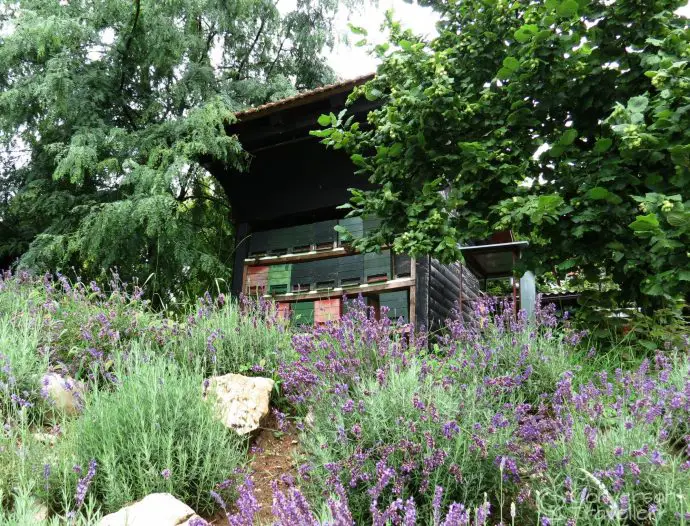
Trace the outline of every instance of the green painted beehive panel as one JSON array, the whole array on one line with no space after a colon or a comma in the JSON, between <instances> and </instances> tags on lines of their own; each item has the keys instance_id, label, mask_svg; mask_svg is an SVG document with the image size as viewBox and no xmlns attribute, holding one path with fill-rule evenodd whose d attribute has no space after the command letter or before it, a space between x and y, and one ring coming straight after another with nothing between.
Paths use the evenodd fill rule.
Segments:
<instances>
[{"instance_id":1,"label":"green painted beehive panel","mask_svg":"<svg viewBox=\"0 0 690 526\"><path fill-rule=\"evenodd\" d=\"M372 276L386 275L387 279L390 279L392 275L391 268L391 259L389 250L386 250L379 253L368 253L364 254L364 267L365 277L368 278Z\"/></svg>"},{"instance_id":2,"label":"green painted beehive panel","mask_svg":"<svg viewBox=\"0 0 690 526\"><path fill-rule=\"evenodd\" d=\"M269 267L268 284L270 293L274 293L281 294L289 292L290 288L292 265L288 264L282 264L280 265L272 265Z\"/></svg>"},{"instance_id":3,"label":"green painted beehive panel","mask_svg":"<svg viewBox=\"0 0 690 526\"><path fill-rule=\"evenodd\" d=\"M303 302L297 302L292 305L292 318L293 322L297 325L301 325L303 324L310 325L314 323L314 301L305 301Z\"/></svg>"},{"instance_id":4,"label":"green painted beehive panel","mask_svg":"<svg viewBox=\"0 0 690 526\"><path fill-rule=\"evenodd\" d=\"M383 293L379 295L379 302L381 307L388 307L387 317L393 320L397 320L402 316L406 322L409 320L409 303L407 291L397 291L393 292Z\"/></svg>"},{"instance_id":5,"label":"green painted beehive panel","mask_svg":"<svg viewBox=\"0 0 690 526\"><path fill-rule=\"evenodd\" d=\"M364 233L369 233L378 229L381 223L381 218L368 218L363 220L363 227Z\"/></svg>"},{"instance_id":6,"label":"green painted beehive panel","mask_svg":"<svg viewBox=\"0 0 690 526\"><path fill-rule=\"evenodd\" d=\"M345 218L338 221L338 225L344 228L356 239L361 238L364 232L363 221L361 217L354 217L350 218ZM344 241L345 235L341 233L338 233L338 243L342 245Z\"/></svg>"}]
</instances>

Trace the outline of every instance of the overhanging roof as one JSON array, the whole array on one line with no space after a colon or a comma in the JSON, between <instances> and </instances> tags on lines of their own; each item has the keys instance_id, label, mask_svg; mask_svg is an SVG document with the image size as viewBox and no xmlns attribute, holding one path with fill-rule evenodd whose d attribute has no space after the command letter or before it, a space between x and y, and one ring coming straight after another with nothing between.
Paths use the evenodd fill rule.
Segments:
<instances>
[{"instance_id":1,"label":"overhanging roof","mask_svg":"<svg viewBox=\"0 0 690 526\"><path fill-rule=\"evenodd\" d=\"M369 74L327 85L297 94L290 97L244 110L235 114L236 118L241 122L244 122L266 116L272 113L312 103L332 96L338 94L351 91L355 87L361 85L374 78L374 73Z\"/></svg>"},{"instance_id":2,"label":"overhanging roof","mask_svg":"<svg viewBox=\"0 0 690 526\"><path fill-rule=\"evenodd\" d=\"M460 249L467 265L473 272L483 279L505 278L513 276L513 270L515 262L520 256L520 252L530 244L526 241L511 241L513 242L498 243L461 247Z\"/></svg>"}]
</instances>

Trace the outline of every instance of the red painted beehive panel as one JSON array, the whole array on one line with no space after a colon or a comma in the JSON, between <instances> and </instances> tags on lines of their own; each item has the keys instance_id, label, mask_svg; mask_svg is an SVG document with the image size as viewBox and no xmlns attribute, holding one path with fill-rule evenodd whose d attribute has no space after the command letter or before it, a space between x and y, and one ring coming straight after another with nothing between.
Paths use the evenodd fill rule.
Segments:
<instances>
[{"instance_id":1,"label":"red painted beehive panel","mask_svg":"<svg viewBox=\"0 0 690 526\"><path fill-rule=\"evenodd\" d=\"M283 302L276 303L278 317L284 319L290 319L291 307L290 303Z\"/></svg>"},{"instance_id":2,"label":"red painted beehive panel","mask_svg":"<svg viewBox=\"0 0 690 526\"><path fill-rule=\"evenodd\" d=\"M264 294L268 288L269 278L269 266L247 266L246 282L245 285L247 291L251 294Z\"/></svg>"},{"instance_id":3,"label":"red painted beehive panel","mask_svg":"<svg viewBox=\"0 0 690 526\"><path fill-rule=\"evenodd\" d=\"M342 310L342 302L340 298L331 299L315 301L314 306L314 322L317 324L322 323L326 323L329 321L334 321L340 319Z\"/></svg>"}]
</instances>

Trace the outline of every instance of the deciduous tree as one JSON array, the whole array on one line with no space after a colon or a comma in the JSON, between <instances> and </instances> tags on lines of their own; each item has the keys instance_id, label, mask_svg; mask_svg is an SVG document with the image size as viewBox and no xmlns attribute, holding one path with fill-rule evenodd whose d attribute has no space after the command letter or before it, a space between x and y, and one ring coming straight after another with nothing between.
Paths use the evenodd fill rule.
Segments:
<instances>
[{"instance_id":1,"label":"deciduous tree","mask_svg":"<svg viewBox=\"0 0 690 526\"><path fill-rule=\"evenodd\" d=\"M690 30L687 19L674 13L685 0L557 0L535 1L497 0L442 0L431 3L441 13L438 36L428 42L390 21L390 42L374 49L382 59L376 78L352 95L382 100L382 106L369 114L367 125L359 125L343 114L321 119L325 128L315 132L329 146L347 150L362 174L378 185L373 191L354 191L350 205L356 214L374 214L384 219L380 231L358 243L362 249L371 249L389 243L402 253L431 254L445 261L459 259L458 242L467 244L484 239L493 231L510 228L532 244L522 263L540 272L573 273L594 283L605 274L618 286L618 299L651 308L674 304L690 295L690 75L688 69Z\"/></svg>"}]
</instances>

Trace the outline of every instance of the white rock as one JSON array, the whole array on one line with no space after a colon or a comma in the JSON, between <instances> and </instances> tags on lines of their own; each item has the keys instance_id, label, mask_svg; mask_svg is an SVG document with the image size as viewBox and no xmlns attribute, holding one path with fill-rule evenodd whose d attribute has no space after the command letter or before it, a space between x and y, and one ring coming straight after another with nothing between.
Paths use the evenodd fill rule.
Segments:
<instances>
[{"instance_id":1,"label":"white rock","mask_svg":"<svg viewBox=\"0 0 690 526\"><path fill-rule=\"evenodd\" d=\"M155 493L147 496L141 500L101 519L98 526L171 526L186 525L192 518L196 517L194 510L168 493Z\"/></svg>"},{"instance_id":2,"label":"white rock","mask_svg":"<svg viewBox=\"0 0 690 526\"><path fill-rule=\"evenodd\" d=\"M37 441L47 445L54 446L57 441L57 436L53 435L54 434L36 432L32 434L33 438Z\"/></svg>"},{"instance_id":3,"label":"white rock","mask_svg":"<svg viewBox=\"0 0 690 526\"><path fill-rule=\"evenodd\" d=\"M47 373L42 380L42 391L50 400L53 404L55 408L68 414L74 414L78 412L82 404L85 387L83 383L76 381L68 376L63 377L56 373Z\"/></svg>"},{"instance_id":4,"label":"white rock","mask_svg":"<svg viewBox=\"0 0 690 526\"><path fill-rule=\"evenodd\" d=\"M50 513L48 508L43 504L37 501L33 501L33 508L32 513L34 522L37 524L41 524L47 521Z\"/></svg>"},{"instance_id":5,"label":"white rock","mask_svg":"<svg viewBox=\"0 0 690 526\"><path fill-rule=\"evenodd\" d=\"M216 399L216 411L219 417L227 427L233 429L241 436L259 428L261 420L267 416L269 412L270 395L274 385L274 381L268 378L258 377L248 377L236 374L229 374L209 378L208 393L214 395Z\"/></svg>"}]
</instances>

